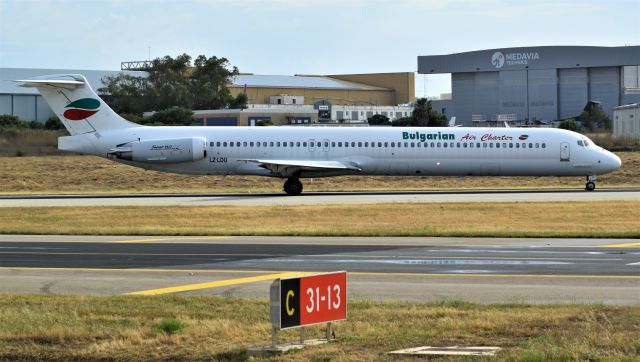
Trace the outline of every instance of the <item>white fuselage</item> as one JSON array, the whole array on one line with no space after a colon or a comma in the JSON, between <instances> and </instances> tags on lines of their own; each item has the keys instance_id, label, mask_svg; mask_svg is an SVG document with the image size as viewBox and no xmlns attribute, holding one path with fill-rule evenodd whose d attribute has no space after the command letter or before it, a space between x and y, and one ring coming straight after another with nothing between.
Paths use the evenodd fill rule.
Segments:
<instances>
[{"instance_id":1,"label":"white fuselage","mask_svg":"<svg viewBox=\"0 0 640 362\"><path fill-rule=\"evenodd\" d=\"M116 145L137 141L201 137L206 140L206 157L196 161L173 163L153 163L115 160L143 168L169 172L208 175L258 175L280 177L316 177L352 174L372 175L453 176L580 176L597 175L617 170L621 163L618 157L596 145L585 137L575 132L546 128L468 128L462 127L432 128L359 127L355 128L313 127L145 127L141 126L98 133L91 133L61 138L59 148L106 157ZM291 176L285 167L280 171L265 168L258 162L248 162L247 160L328 161L338 161L356 166L358 171L349 170L319 171L307 170Z\"/></svg>"}]
</instances>

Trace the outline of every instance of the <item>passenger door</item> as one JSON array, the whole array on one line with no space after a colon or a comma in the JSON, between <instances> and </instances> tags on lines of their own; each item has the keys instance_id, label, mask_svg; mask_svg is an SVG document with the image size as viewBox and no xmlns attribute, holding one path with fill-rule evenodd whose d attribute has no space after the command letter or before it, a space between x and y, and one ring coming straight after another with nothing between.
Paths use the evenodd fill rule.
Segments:
<instances>
[{"instance_id":1,"label":"passenger door","mask_svg":"<svg viewBox=\"0 0 640 362\"><path fill-rule=\"evenodd\" d=\"M568 142L561 142L560 147L560 161L569 161L570 159L570 146Z\"/></svg>"}]
</instances>

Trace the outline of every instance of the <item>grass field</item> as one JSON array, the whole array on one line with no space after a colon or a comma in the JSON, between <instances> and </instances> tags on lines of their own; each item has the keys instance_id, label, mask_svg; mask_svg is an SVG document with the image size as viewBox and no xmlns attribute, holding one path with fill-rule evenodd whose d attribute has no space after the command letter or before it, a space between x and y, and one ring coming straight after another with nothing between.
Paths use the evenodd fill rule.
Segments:
<instances>
[{"instance_id":1,"label":"grass field","mask_svg":"<svg viewBox=\"0 0 640 362\"><path fill-rule=\"evenodd\" d=\"M390 204L354 205L276 206L134 207L94 207L0 208L0 234L86 234L109 235L250 235L335 236L480 236L503 237L605 237L640 238L640 201L613 201L609 202L510 203Z\"/></svg>"},{"instance_id":2,"label":"grass field","mask_svg":"<svg viewBox=\"0 0 640 362\"><path fill-rule=\"evenodd\" d=\"M249 193L282 192L283 180L263 177L229 176L222 182L220 177L177 175L144 170L120 164L92 156L49 156L47 157L0 157L0 174L1 194L14 194L35 193L48 194L81 193L184 193L245 192ZM460 189L464 188L479 189L529 188L564 188L583 189L585 181L583 177L467 177L463 179L452 177L412 177L345 176L304 180L305 191L354 191ZM598 188L627 187L640 187L640 152L623 152L618 154L622 158L623 166L619 171L598 177Z\"/></svg>"},{"instance_id":3,"label":"grass field","mask_svg":"<svg viewBox=\"0 0 640 362\"><path fill-rule=\"evenodd\" d=\"M267 301L226 299L215 297L101 297L34 295L0 295L0 360L248 360L245 349L270 343L270 327ZM432 303L384 303L357 301L350 303L348 320L334 324L337 340L333 343L309 348L279 357L261 358L256 360L313 361L345 361L404 360L385 355L392 350L426 345L437 346L496 346L504 348L495 358L482 358L491 361L547 361L552 360L637 361L640 354L640 310L639 306L502 304L488 305L451 301ZM165 318L173 318L184 326L171 333L162 331ZM318 327L307 328L307 338L320 338L323 331ZM295 330L281 333L281 341L295 341L297 337ZM457 358L438 358L447 361L470 360Z\"/></svg>"}]
</instances>

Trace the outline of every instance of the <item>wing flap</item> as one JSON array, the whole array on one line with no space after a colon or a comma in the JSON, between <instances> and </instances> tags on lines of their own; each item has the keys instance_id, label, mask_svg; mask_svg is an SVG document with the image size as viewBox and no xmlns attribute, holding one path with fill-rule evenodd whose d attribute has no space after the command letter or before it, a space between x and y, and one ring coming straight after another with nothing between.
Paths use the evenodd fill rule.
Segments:
<instances>
[{"instance_id":1,"label":"wing flap","mask_svg":"<svg viewBox=\"0 0 640 362\"><path fill-rule=\"evenodd\" d=\"M262 167L271 171L278 173L287 168L291 168L302 171L328 171L347 170L360 172L362 169L352 162L336 161L324 161L302 160L275 160L253 159L244 159L238 161L250 162L258 164Z\"/></svg>"}]
</instances>

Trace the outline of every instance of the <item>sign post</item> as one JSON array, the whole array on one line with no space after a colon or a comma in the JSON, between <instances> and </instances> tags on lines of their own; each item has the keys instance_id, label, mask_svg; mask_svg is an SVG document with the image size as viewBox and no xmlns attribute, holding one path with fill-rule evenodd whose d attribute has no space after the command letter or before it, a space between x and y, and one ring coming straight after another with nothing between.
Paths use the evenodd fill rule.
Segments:
<instances>
[{"instance_id":1,"label":"sign post","mask_svg":"<svg viewBox=\"0 0 640 362\"><path fill-rule=\"evenodd\" d=\"M270 286L270 317L272 324L272 343L270 347L261 349L261 351L285 351L292 348L301 348L307 345L314 345L329 342L332 335L331 322L345 320L347 316L347 304L346 271L341 271L321 274L275 280ZM327 323L326 339L310 340L305 340L304 326L322 324ZM300 338L299 343L278 344L278 332L283 329L300 328ZM258 350L249 350L250 354Z\"/></svg>"}]
</instances>

